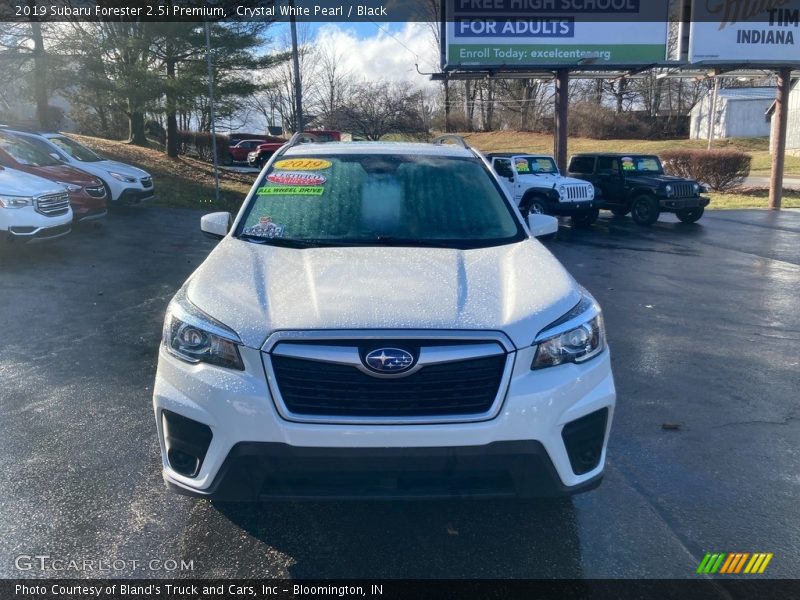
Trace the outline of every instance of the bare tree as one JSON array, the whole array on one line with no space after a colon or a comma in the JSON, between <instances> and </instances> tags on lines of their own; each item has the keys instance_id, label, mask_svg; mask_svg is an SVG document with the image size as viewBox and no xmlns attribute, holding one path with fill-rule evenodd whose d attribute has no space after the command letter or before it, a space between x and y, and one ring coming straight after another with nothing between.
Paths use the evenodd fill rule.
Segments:
<instances>
[{"instance_id":1,"label":"bare tree","mask_svg":"<svg viewBox=\"0 0 800 600\"><path fill-rule=\"evenodd\" d=\"M341 129L351 131L354 135L361 136L369 140L379 140L385 135L391 133L420 134L426 131L420 109L423 103L421 92L410 90L403 84L383 82L377 83L363 82L344 106L340 108L332 123Z\"/></svg>"}]
</instances>

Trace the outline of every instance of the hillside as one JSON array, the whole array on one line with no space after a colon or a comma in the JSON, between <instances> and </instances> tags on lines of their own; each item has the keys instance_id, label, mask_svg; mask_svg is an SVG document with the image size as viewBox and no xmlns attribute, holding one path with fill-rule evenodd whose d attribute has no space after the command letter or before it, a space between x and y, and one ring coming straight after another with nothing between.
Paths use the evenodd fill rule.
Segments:
<instances>
[{"instance_id":1,"label":"hillside","mask_svg":"<svg viewBox=\"0 0 800 600\"><path fill-rule=\"evenodd\" d=\"M75 138L106 157L135 165L151 173L154 178L157 197L153 204L178 207L237 211L253 182L254 175L220 172L220 203L214 202L214 181L211 165L188 157L168 158L162 151L130 145L124 142L92 137L74 135ZM552 136L520 132L464 133L470 143L482 151L516 150L530 152L552 153ZM608 150L658 153L668 148L683 147L704 147L703 141L657 141L625 140L607 141L572 138L570 142L570 152ZM732 194L711 193L713 208L766 208L769 196L765 190L754 189ZM726 145L754 154L754 164L768 164L769 155L764 140L737 140ZM800 208L800 192L787 192L784 196L784 208ZM787 158L787 175L800 173L800 158Z\"/></svg>"}]
</instances>

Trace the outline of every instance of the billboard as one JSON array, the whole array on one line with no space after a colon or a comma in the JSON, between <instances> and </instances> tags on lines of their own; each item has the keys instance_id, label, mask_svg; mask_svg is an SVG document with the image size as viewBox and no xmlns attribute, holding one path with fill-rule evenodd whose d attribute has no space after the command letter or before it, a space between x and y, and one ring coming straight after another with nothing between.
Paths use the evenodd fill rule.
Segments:
<instances>
[{"instance_id":1,"label":"billboard","mask_svg":"<svg viewBox=\"0 0 800 600\"><path fill-rule=\"evenodd\" d=\"M689 62L694 63L715 64L738 63L750 65L763 65L800 64L800 0L787 0L757 3L745 10L738 5L727 0L706 0L693 2L689 50Z\"/></svg>"},{"instance_id":2,"label":"billboard","mask_svg":"<svg viewBox=\"0 0 800 600\"><path fill-rule=\"evenodd\" d=\"M442 69L519 69L565 67L579 67L597 69L665 63L667 49L669 0L443 0Z\"/></svg>"}]
</instances>

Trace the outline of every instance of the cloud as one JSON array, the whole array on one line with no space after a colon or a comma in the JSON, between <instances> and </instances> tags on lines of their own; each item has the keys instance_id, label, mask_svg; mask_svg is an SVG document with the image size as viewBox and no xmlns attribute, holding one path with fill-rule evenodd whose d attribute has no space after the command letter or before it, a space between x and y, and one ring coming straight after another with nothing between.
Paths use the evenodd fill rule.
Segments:
<instances>
[{"instance_id":1,"label":"cloud","mask_svg":"<svg viewBox=\"0 0 800 600\"><path fill-rule=\"evenodd\" d=\"M341 66L356 78L372 81L390 81L407 82L418 88L436 90L437 84L430 81L430 76L418 74L415 63L419 64L420 71L425 72L438 71L438 53L429 23L416 23L408 22L399 30L391 29L388 23L370 24L375 31L375 35L364 37L359 35L355 29L341 26L340 24L327 24L319 28L314 44L318 47L335 48L336 54L341 57Z\"/></svg>"}]
</instances>

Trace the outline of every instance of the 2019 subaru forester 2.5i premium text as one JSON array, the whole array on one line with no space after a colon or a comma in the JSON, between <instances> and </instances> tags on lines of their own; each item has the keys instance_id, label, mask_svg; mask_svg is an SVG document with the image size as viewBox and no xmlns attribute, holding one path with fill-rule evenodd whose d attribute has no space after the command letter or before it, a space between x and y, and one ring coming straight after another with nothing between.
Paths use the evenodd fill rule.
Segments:
<instances>
[{"instance_id":1,"label":"2019 subaru forester 2.5i premium text","mask_svg":"<svg viewBox=\"0 0 800 600\"><path fill-rule=\"evenodd\" d=\"M222 240L174 297L167 310L154 391L154 407L166 483L177 492L226 500L319 497L544 496L576 493L596 487L601 478L616 395L600 308L531 232L556 218L530 214L530 230L485 159L464 144L332 143L289 145L281 149L262 172L235 219L223 212L204 216L200 228Z\"/></svg>"}]
</instances>

